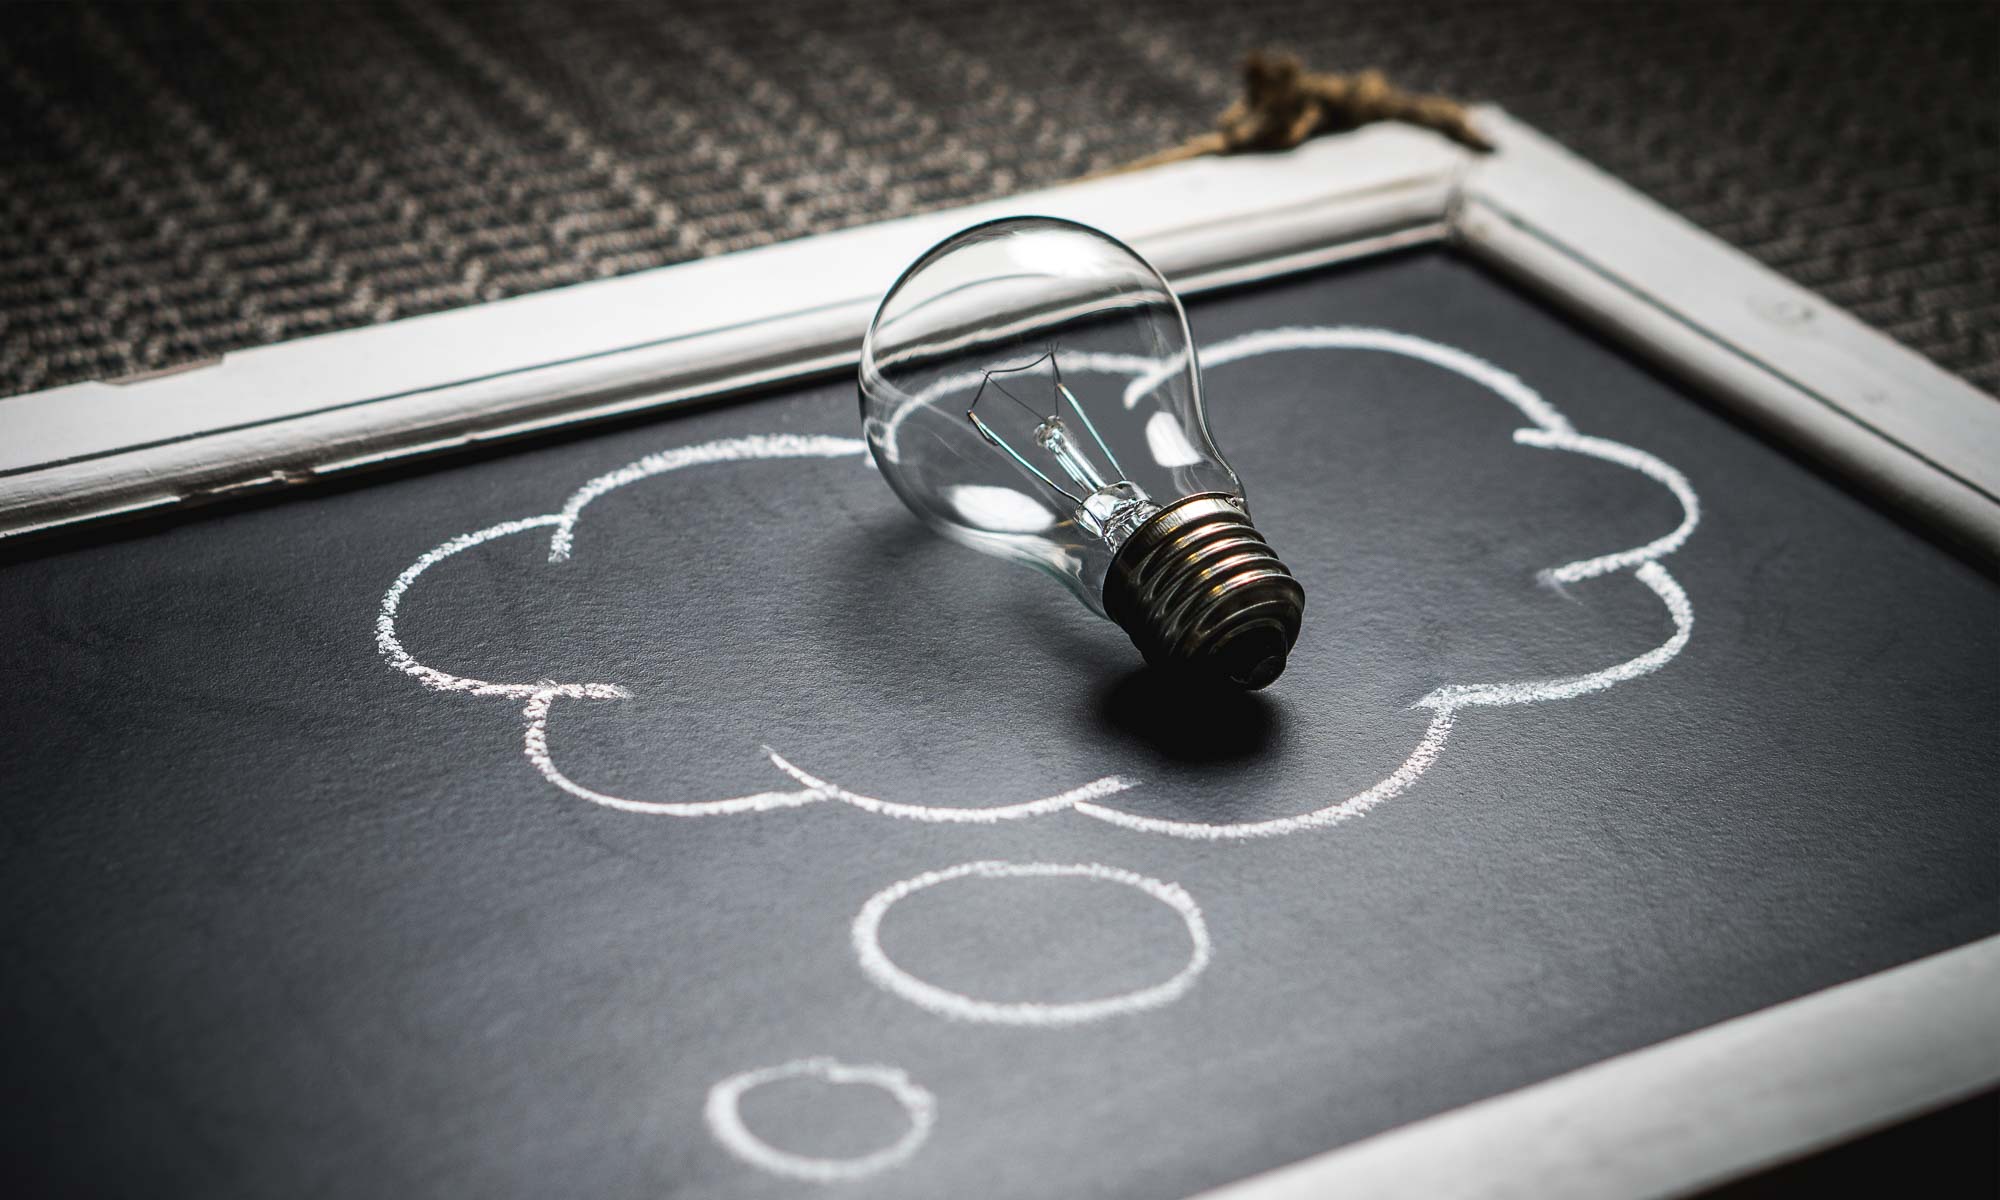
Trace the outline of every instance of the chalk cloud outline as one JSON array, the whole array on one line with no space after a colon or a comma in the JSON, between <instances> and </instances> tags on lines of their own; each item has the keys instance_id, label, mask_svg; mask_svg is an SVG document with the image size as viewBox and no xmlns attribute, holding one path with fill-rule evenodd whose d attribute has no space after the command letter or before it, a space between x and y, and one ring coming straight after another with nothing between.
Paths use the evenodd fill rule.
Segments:
<instances>
[{"instance_id":1,"label":"chalk cloud outline","mask_svg":"<svg viewBox=\"0 0 2000 1200\"><path fill-rule=\"evenodd\" d=\"M523 700L524 756L546 781L570 795L613 810L637 814L691 817L772 811L832 800L873 815L933 823L991 824L1070 811L1126 829L1192 840L1253 840L1330 827L1362 815L1413 786L1440 757L1461 710L1570 700L1650 674L1674 659L1690 640L1694 621L1691 600L1660 560L1683 546L1700 522L1700 500L1683 474L1656 456L1621 442L1581 434L1557 408L1516 375L1458 348L1398 331L1350 326L1292 326L1255 331L1218 342L1203 353L1204 371L1272 353L1358 350L1393 354L1433 365L1479 385L1520 412L1529 424L1511 435L1515 445L1582 455L1630 469L1669 491L1682 507L1682 520L1673 530L1639 546L1566 563L1537 573L1544 585L1559 587L1627 570L1660 600L1674 627L1668 639L1643 654L1595 671L1549 678L1445 685L1412 704L1432 714L1417 744L1394 770L1366 790L1307 812L1259 821L1207 823L1144 816L1102 802L1138 783L1122 775L1107 776L1041 799L982 807L919 805L865 796L807 772L766 746L768 762L798 786L794 791L770 791L709 801L648 801L608 795L574 781L557 766L549 750L547 728L551 710L559 699L616 700L631 694L613 682L489 682L444 672L419 661L401 644L396 623L409 589L435 564L488 541L539 529L550 529L549 562L566 561L574 549L575 530L587 505L618 488L679 469L723 463L860 456L868 450L861 439L816 435L751 435L677 447L644 457L576 488L557 512L511 520L449 539L421 555L398 575L383 596L375 625L378 650L388 665L431 690ZM1131 376L1122 400L1129 409L1173 372L1145 360L1107 355L1086 357L1085 370ZM947 378L932 390L944 394L977 380Z\"/></svg>"}]
</instances>

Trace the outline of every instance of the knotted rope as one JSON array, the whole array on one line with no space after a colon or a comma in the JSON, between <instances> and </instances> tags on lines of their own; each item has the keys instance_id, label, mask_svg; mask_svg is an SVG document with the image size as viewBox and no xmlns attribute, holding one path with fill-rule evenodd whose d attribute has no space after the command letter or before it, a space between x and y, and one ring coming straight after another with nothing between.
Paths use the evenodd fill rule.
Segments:
<instances>
[{"instance_id":1,"label":"knotted rope","mask_svg":"<svg viewBox=\"0 0 2000 1200\"><path fill-rule=\"evenodd\" d=\"M1244 95L1221 113L1216 129L1105 173L1117 174L1207 155L1291 149L1313 136L1350 130L1375 121L1393 120L1437 131L1459 143L1483 152L1494 148L1473 126L1465 106L1446 97L1405 91L1392 85L1380 71L1370 70L1350 75L1306 72L1295 55L1253 51L1243 63Z\"/></svg>"}]
</instances>

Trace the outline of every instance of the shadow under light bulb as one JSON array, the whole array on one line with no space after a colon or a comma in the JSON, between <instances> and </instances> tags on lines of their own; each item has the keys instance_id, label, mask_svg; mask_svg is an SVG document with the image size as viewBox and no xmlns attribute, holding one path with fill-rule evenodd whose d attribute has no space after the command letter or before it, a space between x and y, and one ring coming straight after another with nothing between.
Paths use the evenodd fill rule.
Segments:
<instances>
[{"instance_id":1,"label":"shadow under light bulb","mask_svg":"<svg viewBox=\"0 0 2000 1200\"><path fill-rule=\"evenodd\" d=\"M1256 689L1278 677L1300 629L1305 593L1251 522L1242 484L1216 448L1206 425L1198 365L1183 307L1160 274L1132 250L1101 231L1066 220L1025 216L966 228L921 256L888 291L865 337L859 376L864 432L882 474L902 500L933 529L973 549L1034 567L1063 581L1091 610L1120 624L1155 668Z\"/></svg>"}]
</instances>

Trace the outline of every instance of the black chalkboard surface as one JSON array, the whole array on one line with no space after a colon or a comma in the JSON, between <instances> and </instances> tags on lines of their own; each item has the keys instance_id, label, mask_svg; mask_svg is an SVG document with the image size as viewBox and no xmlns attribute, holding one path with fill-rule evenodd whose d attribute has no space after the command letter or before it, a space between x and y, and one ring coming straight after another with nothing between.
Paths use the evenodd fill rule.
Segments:
<instances>
[{"instance_id":1,"label":"black chalkboard surface","mask_svg":"<svg viewBox=\"0 0 2000 1200\"><path fill-rule=\"evenodd\" d=\"M842 1177L867 1196L1168 1196L1185 1194L2000 930L1996 584L1448 252L1423 252L1196 302L1214 424L1269 535L1309 589L1305 631L1282 680L1253 697L1182 696L1143 671L1126 639L1051 583L924 533L859 455L852 384L826 384L426 473L23 556L0 570L6 926L0 1033L13 1165L42 1187L158 1194L789 1196Z\"/></svg>"}]
</instances>

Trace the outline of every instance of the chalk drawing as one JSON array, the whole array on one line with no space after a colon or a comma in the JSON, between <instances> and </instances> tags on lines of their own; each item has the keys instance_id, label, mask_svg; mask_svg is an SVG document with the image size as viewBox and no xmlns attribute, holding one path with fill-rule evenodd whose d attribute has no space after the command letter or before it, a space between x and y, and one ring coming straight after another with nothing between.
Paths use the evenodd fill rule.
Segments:
<instances>
[{"instance_id":1,"label":"chalk drawing","mask_svg":"<svg viewBox=\"0 0 2000 1200\"><path fill-rule=\"evenodd\" d=\"M1192 840L1243 841L1276 837L1335 825L1359 816L1412 787L1438 758L1455 721L1455 708L1436 708L1418 744L1391 773L1367 789L1339 801L1305 813L1259 821L1219 823L1194 822L1151 817L1090 802L1078 802L1075 812L1128 829Z\"/></svg>"},{"instance_id":2,"label":"chalk drawing","mask_svg":"<svg viewBox=\"0 0 2000 1200\"><path fill-rule=\"evenodd\" d=\"M704 816L758 811L799 806L829 798L817 790L760 793L713 801L667 802L634 800L608 795L577 784L560 771L549 754L546 729L549 710L558 693L555 688L544 688L532 694L524 710L526 723L525 750L530 763L552 784L574 796L608 808L645 815Z\"/></svg>"},{"instance_id":3,"label":"chalk drawing","mask_svg":"<svg viewBox=\"0 0 2000 1200\"><path fill-rule=\"evenodd\" d=\"M1422 735L1400 764L1369 788L1309 811L1268 820L1208 823L1152 818L1104 802L1139 783L1116 774L1031 801L963 807L903 803L862 795L808 772L766 747L768 762L800 788L704 801L656 801L616 797L579 784L557 766L549 747L549 715L558 700L617 700L630 694L613 682L492 682L456 675L417 661L402 645L395 624L413 586L436 563L485 542L536 529L550 529L548 560L558 564L571 557L584 508L616 488L691 466L773 460L863 456L867 442L830 436L766 435L733 438L665 450L589 481L572 493L558 512L513 520L448 540L419 557L397 577L383 598L376 622L377 647L390 666L434 690L524 700L524 753L531 766L550 784L584 801L635 814L694 817L771 811L831 800L872 815L924 822L989 824L1070 812L1139 832L1199 840L1251 840L1328 827L1359 816L1412 787L1439 758L1458 717L1464 710L1567 700L1629 682L1659 669L1680 653L1693 633L1693 607L1684 590L1659 560L1683 546L1700 522L1700 501L1685 475L1656 456L1620 442L1580 434L1557 408L1517 376L1464 350L1396 331L1345 326L1268 328L1225 340L1202 354L1206 371L1271 354L1313 351L1384 352L1429 364L1473 382L1511 406L1530 424L1512 434L1518 446L1576 454L1628 468L1664 488L1677 499L1683 515L1675 528L1643 545L1558 565L1538 572L1540 582L1554 589L1627 570L1662 603L1673 628L1669 638L1643 654L1593 672L1557 678L1449 685L1434 690L1411 705L1431 713ZM1066 370L1129 377L1122 397L1129 408L1178 373L1179 365L1131 355L1079 354ZM893 460L899 427L911 412L977 386L984 373L969 372L941 380L869 429ZM1155 450L1173 456L1164 436Z\"/></svg>"},{"instance_id":4,"label":"chalk drawing","mask_svg":"<svg viewBox=\"0 0 2000 1200\"><path fill-rule=\"evenodd\" d=\"M1700 508L1698 497L1682 474L1653 455L1620 443L1561 430L1527 429L1514 431L1514 440L1517 444L1572 452L1598 458L1635 470L1670 490L1684 509L1682 521L1674 530L1643 546L1566 564L1538 573L1544 582L1560 585L1651 563L1682 546L1698 525Z\"/></svg>"},{"instance_id":5,"label":"chalk drawing","mask_svg":"<svg viewBox=\"0 0 2000 1200\"><path fill-rule=\"evenodd\" d=\"M848 1065L827 1057L813 1057L732 1075L711 1086L703 1114L714 1138L729 1152L749 1164L781 1176L817 1183L848 1182L865 1178L907 1161L928 1137L936 1120L936 1098L900 1069L879 1065ZM867 1085L882 1089L900 1104L910 1126L891 1146L851 1159L800 1155L776 1148L749 1130L742 1118L739 1104L744 1093L764 1084L792 1078L812 1078L839 1085Z\"/></svg>"},{"instance_id":6,"label":"chalk drawing","mask_svg":"<svg viewBox=\"0 0 2000 1200\"><path fill-rule=\"evenodd\" d=\"M558 524L560 514L550 514L505 522L451 539L420 556L397 577L383 597L376 623L377 648L391 667L416 679L427 688L486 696L531 697L544 693L607 699L627 697L625 690L612 684L496 683L453 675L420 663L405 650L398 637L396 623L406 593L426 571L444 560L480 544L531 529Z\"/></svg>"},{"instance_id":7,"label":"chalk drawing","mask_svg":"<svg viewBox=\"0 0 2000 1200\"><path fill-rule=\"evenodd\" d=\"M882 988L926 1010L960 1021L1050 1028L1078 1025L1165 1006L1183 995L1210 963L1212 946L1199 906L1179 885L1096 863L1065 864L976 861L925 873L889 886L869 899L855 917L850 937L863 972ZM1078 1002L1000 1002L973 998L919 979L892 961L880 945L880 923L890 908L914 893L966 877L989 879L1087 878L1130 886L1166 905L1182 918L1190 941L1189 959L1175 974L1161 983L1116 995Z\"/></svg>"},{"instance_id":8,"label":"chalk drawing","mask_svg":"<svg viewBox=\"0 0 2000 1200\"><path fill-rule=\"evenodd\" d=\"M925 822L987 824L1057 812L1137 786L1135 782L1119 776L1106 777L1052 797L1018 804L978 808L941 807L890 802L857 794L806 773L766 746L765 754L772 764L816 796L838 800L871 813Z\"/></svg>"},{"instance_id":9,"label":"chalk drawing","mask_svg":"<svg viewBox=\"0 0 2000 1200\"><path fill-rule=\"evenodd\" d=\"M375 625L378 650L390 666L433 690L524 699L524 753L531 766L552 785L577 798L618 811L644 815L695 817L770 811L837 799L868 812L940 822L992 822L1070 809L1078 800L1100 798L1133 785L1128 781L1111 776L1042 800L980 808L926 808L876 801L822 785L799 791L770 791L716 800L664 801L631 799L606 794L574 781L557 766L548 748L548 722L556 699L616 700L631 697L627 689L612 683L494 682L456 675L419 662L401 643L397 622L407 595L427 571L450 557L496 539L538 529L553 529L548 554L551 563L569 559L578 518L587 505L614 489L657 475L700 465L786 459L864 456L867 446L859 439L792 435L750 435L658 452L588 482L571 494L559 512L509 521L450 539L420 556L396 578L384 595Z\"/></svg>"},{"instance_id":10,"label":"chalk drawing","mask_svg":"<svg viewBox=\"0 0 2000 1200\"><path fill-rule=\"evenodd\" d=\"M833 458L856 455L866 450L865 444L855 439L820 435L764 435L720 440L658 452L587 482L571 494L551 523L556 527L550 539L549 562L561 562L570 558L576 525L585 506L611 491L644 479L696 465L781 458Z\"/></svg>"},{"instance_id":11,"label":"chalk drawing","mask_svg":"<svg viewBox=\"0 0 2000 1200\"><path fill-rule=\"evenodd\" d=\"M1413 705L1443 713L1474 706L1506 706L1567 699L1602 690L1655 671L1680 652L1692 633L1693 617L1690 603L1677 581L1656 562L1646 562L1638 568L1634 575L1661 599L1674 625L1674 632L1666 642L1642 655L1597 672L1558 678L1490 684L1450 685L1431 692Z\"/></svg>"}]
</instances>

